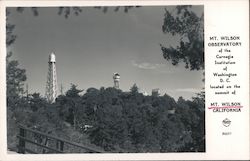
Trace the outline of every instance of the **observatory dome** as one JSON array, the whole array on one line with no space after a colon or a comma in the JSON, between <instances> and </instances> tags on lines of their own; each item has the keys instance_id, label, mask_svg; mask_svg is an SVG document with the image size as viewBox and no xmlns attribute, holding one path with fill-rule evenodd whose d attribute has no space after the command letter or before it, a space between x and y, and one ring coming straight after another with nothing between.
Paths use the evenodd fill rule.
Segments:
<instances>
[{"instance_id":1,"label":"observatory dome","mask_svg":"<svg viewBox=\"0 0 250 161\"><path fill-rule=\"evenodd\" d=\"M118 73L114 73L113 76L114 79L120 79L120 75Z\"/></svg>"},{"instance_id":2,"label":"observatory dome","mask_svg":"<svg viewBox=\"0 0 250 161\"><path fill-rule=\"evenodd\" d=\"M49 56L49 62L56 62L56 57L53 51Z\"/></svg>"}]
</instances>

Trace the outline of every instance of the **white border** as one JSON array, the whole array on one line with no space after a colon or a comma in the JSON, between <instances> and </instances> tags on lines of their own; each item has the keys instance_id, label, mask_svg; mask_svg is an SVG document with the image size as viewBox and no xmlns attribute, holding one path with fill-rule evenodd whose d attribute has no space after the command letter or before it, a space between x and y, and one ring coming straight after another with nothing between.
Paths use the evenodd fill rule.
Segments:
<instances>
[{"instance_id":1,"label":"white border","mask_svg":"<svg viewBox=\"0 0 250 161\"><path fill-rule=\"evenodd\" d=\"M191 0L179 1L103 1L28 1L0 1L0 10L1 26L0 30L1 34L0 41L1 45L0 58L0 69L1 75L0 80L1 84L0 89L0 111L1 116L0 131L1 140L0 145L1 156L0 160L170 160L189 160L228 159L250 159L249 148L249 77L249 54L249 4L248 0L215 1L193 1ZM168 5L178 5L204 5L205 23L205 34L206 80L206 102L212 101L214 97L207 92L209 90L208 85L210 80L208 77L210 70L214 68L212 64L208 63L210 58L210 49L206 47L206 43L209 36L216 34L227 33L234 35L238 33L243 36L245 45L241 61L242 66L237 68L240 70L245 69L246 74L244 82L246 89L242 95L241 101L245 99L244 104L244 111L239 115L232 114L232 117L242 121L237 130L243 132L235 138L231 138L231 142L235 149L236 150L229 150L224 139L222 142L218 136L217 130L221 131L221 128L217 126L218 122L224 117L207 111L208 104L206 104L206 153L151 153L123 154L38 154L34 155L30 154L7 154L6 148L7 144L6 130L1 130L6 128L6 108L6 104L5 93L6 89L5 82L5 57L6 53L5 40L5 7L26 6L96 6L141 5L147 6ZM235 13L238 17L235 17ZM231 23L235 21L236 23Z\"/></svg>"}]
</instances>

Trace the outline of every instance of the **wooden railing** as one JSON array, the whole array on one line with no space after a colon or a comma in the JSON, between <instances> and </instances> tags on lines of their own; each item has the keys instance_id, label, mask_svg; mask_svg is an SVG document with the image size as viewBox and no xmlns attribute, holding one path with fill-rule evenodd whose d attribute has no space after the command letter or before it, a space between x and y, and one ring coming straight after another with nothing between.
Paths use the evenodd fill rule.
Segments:
<instances>
[{"instance_id":1,"label":"wooden railing","mask_svg":"<svg viewBox=\"0 0 250 161\"><path fill-rule=\"evenodd\" d=\"M18 153L30 153L34 154L41 153L89 153L103 153L105 152L101 150L93 147L76 143L60 138L51 135L35 130L22 126L24 125L19 125L19 134L17 137L19 138L19 142L17 147L18 149Z\"/></svg>"}]
</instances>

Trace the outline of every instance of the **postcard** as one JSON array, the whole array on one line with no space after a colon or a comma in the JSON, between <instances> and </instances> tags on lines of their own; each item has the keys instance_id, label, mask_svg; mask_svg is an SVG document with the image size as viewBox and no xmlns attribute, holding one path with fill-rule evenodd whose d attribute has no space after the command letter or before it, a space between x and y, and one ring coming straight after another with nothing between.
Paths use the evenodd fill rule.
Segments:
<instances>
[{"instance_id":1,"label":"postcard","mask_svg":"<svg viewBox=\"0 0 250 161\"><path fill-rule=\"evenodd\" d=\"M97 1L10 1L4 0L0 2L1 34L1 68L1 120L0 124L1 132L1 160L154 160L246 160L250 159L249 128L249 0L216 1Z\"/></svg>"}]
</instances>

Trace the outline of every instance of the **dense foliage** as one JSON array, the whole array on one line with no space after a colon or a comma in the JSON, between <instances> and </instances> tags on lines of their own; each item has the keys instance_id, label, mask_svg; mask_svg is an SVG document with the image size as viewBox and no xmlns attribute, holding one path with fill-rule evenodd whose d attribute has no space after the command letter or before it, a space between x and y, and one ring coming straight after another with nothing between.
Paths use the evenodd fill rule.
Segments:
<instances>
[{"instance_id":1,"label":"dense foliage","mask_svg":"<svg viewBox=\"0 0 250 161\"><path fill-rule=\"evenodd\" d=\"M65 95L60 95L54 104L49 104L37 93L24 97L20 97L16 102L15 107L9 102L8 112L9 146L15 146L16 139L13 140L17 132L16 124L22 124L28 127L74 141L81 143L90 143L100 147L109 152L162 152L193 151L204 151L204 102L201 98L197 97L191 101L187 101L181 98L177 102L171 97L165 94L164 96L145 96L138 92L138 88L134 85L129 92L124 92L111 87L98 89L93 88L89 88L85 93L81 95L82 90L77 89L76 85L72 85ZM71 152L75 152L73 148Z\"/></svg>"},{"instance_id":2,"label":"dense foliage","mask_svg":"<svg viewBox=\"0 0 250 161\"><path fill-rule=\"evenodd\" d=\"M199 16L192 10L192 6L178 6L171 12L167 10L165 12L164 21L162 26L162 30L164 33L168 33L172 35L177 35L181 38L179 40L179 44L175 47L172 46L166 47L164 45L160 45L163 53L163 56L166 60L171 61L174 66L181 62L184 62L186 66L185 67L191 70L200 70L204 69L204 18L203 14Z\"/></svg>"}]
</instances>

